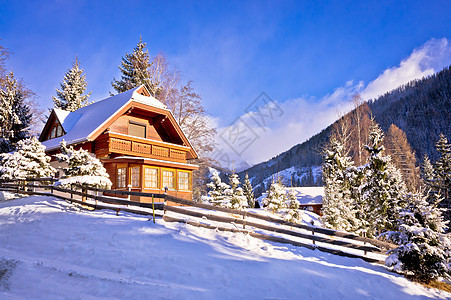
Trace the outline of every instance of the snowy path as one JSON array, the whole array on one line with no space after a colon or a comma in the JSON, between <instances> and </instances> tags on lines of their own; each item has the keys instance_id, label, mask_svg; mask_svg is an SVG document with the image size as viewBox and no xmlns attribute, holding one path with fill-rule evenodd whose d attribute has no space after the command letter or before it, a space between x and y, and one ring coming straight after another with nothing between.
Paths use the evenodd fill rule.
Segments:
<instances>
[{"instance_id":1,"label":"snowy path","mask_svg":"<svg viewBox=\"0 0 451 300\"><path fill-rule=\"evenodd\" d=\"M19 262L2 279L0 274L0 299L97 299L101 298L136 299L150 298L165 299L262 299L266 298L289 299L397 299L450 298L450 294L425 288L388 271L385 267L367 263L361 260L340 257L317 251L258 240L243 234L223 233L176 223L167 223L159 219L155 225L146 218L130 214L116 216L114 212L104 211L84 211L55 198L34 196L25 198L0 202L0 263L13 260Z\"/></svg>"}]
</instances>

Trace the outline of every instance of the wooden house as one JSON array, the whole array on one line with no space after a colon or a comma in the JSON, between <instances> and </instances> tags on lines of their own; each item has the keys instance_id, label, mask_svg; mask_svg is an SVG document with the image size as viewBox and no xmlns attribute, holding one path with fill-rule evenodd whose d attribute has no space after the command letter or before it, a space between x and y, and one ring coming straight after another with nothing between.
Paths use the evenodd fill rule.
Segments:
<instances>
[{"instance_id":1,"label":"wooden house","mask_svg":"<svg viewBox=\"0 0 451 300\"><path fill-rule=\"evenodd\" d=\"M191 200L193 196L193 171L199 167L189 162L198 157L196 152L186 137L172 114L163 103L152 97L143 85L120 94L102 100L72 112L65 111L58 109L53 109L40 135L40 140L46 147L47 154L53 155L59 152L60 143L64 140L68 145L72 145L76 149L82 148L88 151L101 160L108 173L113 184L112 189L154 193L167 193L173 196ZM134 201L149 202L148 198L131 196ZM53 160L52 165L58 168L58 162Z\"/></svg>"}]
</instances>

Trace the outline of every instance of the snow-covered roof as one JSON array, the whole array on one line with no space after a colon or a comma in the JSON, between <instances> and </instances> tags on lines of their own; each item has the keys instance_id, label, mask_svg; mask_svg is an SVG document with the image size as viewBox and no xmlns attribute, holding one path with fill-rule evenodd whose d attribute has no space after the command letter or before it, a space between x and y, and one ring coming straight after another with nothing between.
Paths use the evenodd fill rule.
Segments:
<instances>
[{"instance_id":1,"label":"snow-covered roof","mask_svg":"<svg viewBox=\"0 0 451 300\"><path fill-rule=\"evenodd\" d=\"M74 112L69 112L58 109L54 109L55 113L66 133L66 134L60 137L48 140L43 142L48 151L59 147L61 142L64 140L69 144L77 143L90 140L89 136L93 133L100 127L111 119L115 113L125 106L131 101L137 102L161 109L167 110L167 107L162 103L156 99L150 96L145 96L138 93L144 86L140 86L135 88L111 97L96 102L92 104L79 109Z\"/></svg>"},{"instance_id":2,"label":"snow-covered roof","mask_svg":"<svg viewBox=\"0 0 451 300\"><path fill-rule=\"evenodd\" d=\"M322 199L324 196L324 187L285 187L285 189L287 193L294 192L298 201L299 201L301 205L322 204ZM266 192L256 200L260 203L263 198L266 198L267 194Z\"/></svg>"},{"instance_id":3,"label":"snow-covered roof","mask_svg":"<svg viewBox=\"0 0 451 300\"><path fill-rule=\"evenodd\" d=\"M310 204L322 204L322 199L324 196L324 187L287 187L286 189L288 193L293 192L294 192L296 196L298 201L303 205Z\"/></svg>"},{"instance_id":4,"label":"snow-covered roof","mask_svg":"<svg viewBox=\"0 0 451 300\"><path fill-rule=\"evenodd\" d=\"M79 113L67 111L60 109L54 108L54 111L57 118L63 128L65 132L69 132L81 116Z\"/></svg>"}]
</instances>

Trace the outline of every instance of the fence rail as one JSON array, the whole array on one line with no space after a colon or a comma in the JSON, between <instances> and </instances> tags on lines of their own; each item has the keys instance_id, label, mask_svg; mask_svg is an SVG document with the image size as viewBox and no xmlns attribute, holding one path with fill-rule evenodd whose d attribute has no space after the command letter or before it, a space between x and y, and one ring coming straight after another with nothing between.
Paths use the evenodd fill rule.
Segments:
<instances>
[{"instance_id":1,"label":"fence rail","mask_svg":"<svg viewBox=\"0 0 451 300\"><path fill-rule=\"evenodd\" d=\"M299 246L348 257L359 258L369 262L384 263L381 259L368 256L368 252L378 255L385 255L384 250L394 249L396 245L373 239L363 237L349 233L289 222L281 219L248 211L243 211L220 207L179 198L167 195L138 192L110 190L72 184L70 189L47 184L58 180L51 178L30 178L22 180L0 181L0 190L6 190L21 194L51 196L94 209L104 209L115 210L117 215L122 211L153 217L155 223L155 217L162 217L165 222L181 222L194 226L232 232L243 232L260 239ZM152 198L152 203L139 202L103 195L132 195ZM166 214L170 212L184 216L184 218L176 217ZM363 254L349 253L345 249L364 252ZM206 211L214 211L227 214L227 215L210 214ZM168 202L184 205L185 206L169 206ZM305 243L298 240L299 239L312 241L312 243ZM202 219L203 221L199 222L186 218ZM270 224L258 222L251 219L270 222ZM218 226L217 223L228 225L229 227ZM276 233L283 236L274 236L269 233ZM193 206L202 210L191 210ZM237 225L242 225L244 229L238 229ZM75 195L82 198L76 200ZM214 224L204 224L208 221ZM331 245L332 249L324 246ZM155 203L154 198L160 201ZM332 247L337 245L340 249ZM255 229L262 231L257 233Z\"/></svg>"}]
</instances>

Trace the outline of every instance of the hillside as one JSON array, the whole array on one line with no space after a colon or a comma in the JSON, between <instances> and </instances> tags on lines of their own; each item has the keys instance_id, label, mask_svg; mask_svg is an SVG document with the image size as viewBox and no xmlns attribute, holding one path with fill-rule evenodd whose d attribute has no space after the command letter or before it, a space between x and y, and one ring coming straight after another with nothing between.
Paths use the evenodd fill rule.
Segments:
<instances>
[{"instance_id":1,"label":"hillside","mask_svg":"<svg viewBox=\"0 0 451 300\"><path fill-rule=\"evenodd\" d=\"M167 223L158 218L156 225L145 217L124 213L117 216L114 211L87 211L51 197L34 196L0 202L0 299L218 299L308 299L403 299L448 298L450 293L427 288L412 282L380 265L374 265L355 258L346 258L322 252L255 239L243 233L228 233L177 223Z\"/></svg>"},{"instance_id":2,"label":"hillside","mask_svg":"<svg viewBox=\"0 0 451 300\"><path fill-rule=\"evenodd\" d=\"M393 123L406 132L407 137L420 162L426 153L434 161L438 154L435 150L434 146L441 132L451 139L451 70L449 66L440 72L426 78L408 83L374 100L367 101L375 119L385 131ZM293 167L297 170L302 170L302 168L321 166L322 160L320 153L321 146L326 142L331 131L333 124L326 128L303 143L294 146L290 149L267 161L253 166L239 173L241 179L246 171L253 180L253 185L257 187L256 193L260 193L262 188L258 185L267 178L277 173ZM322 183L313 182L314 186Z\"/></svg>"}]
</instances>

